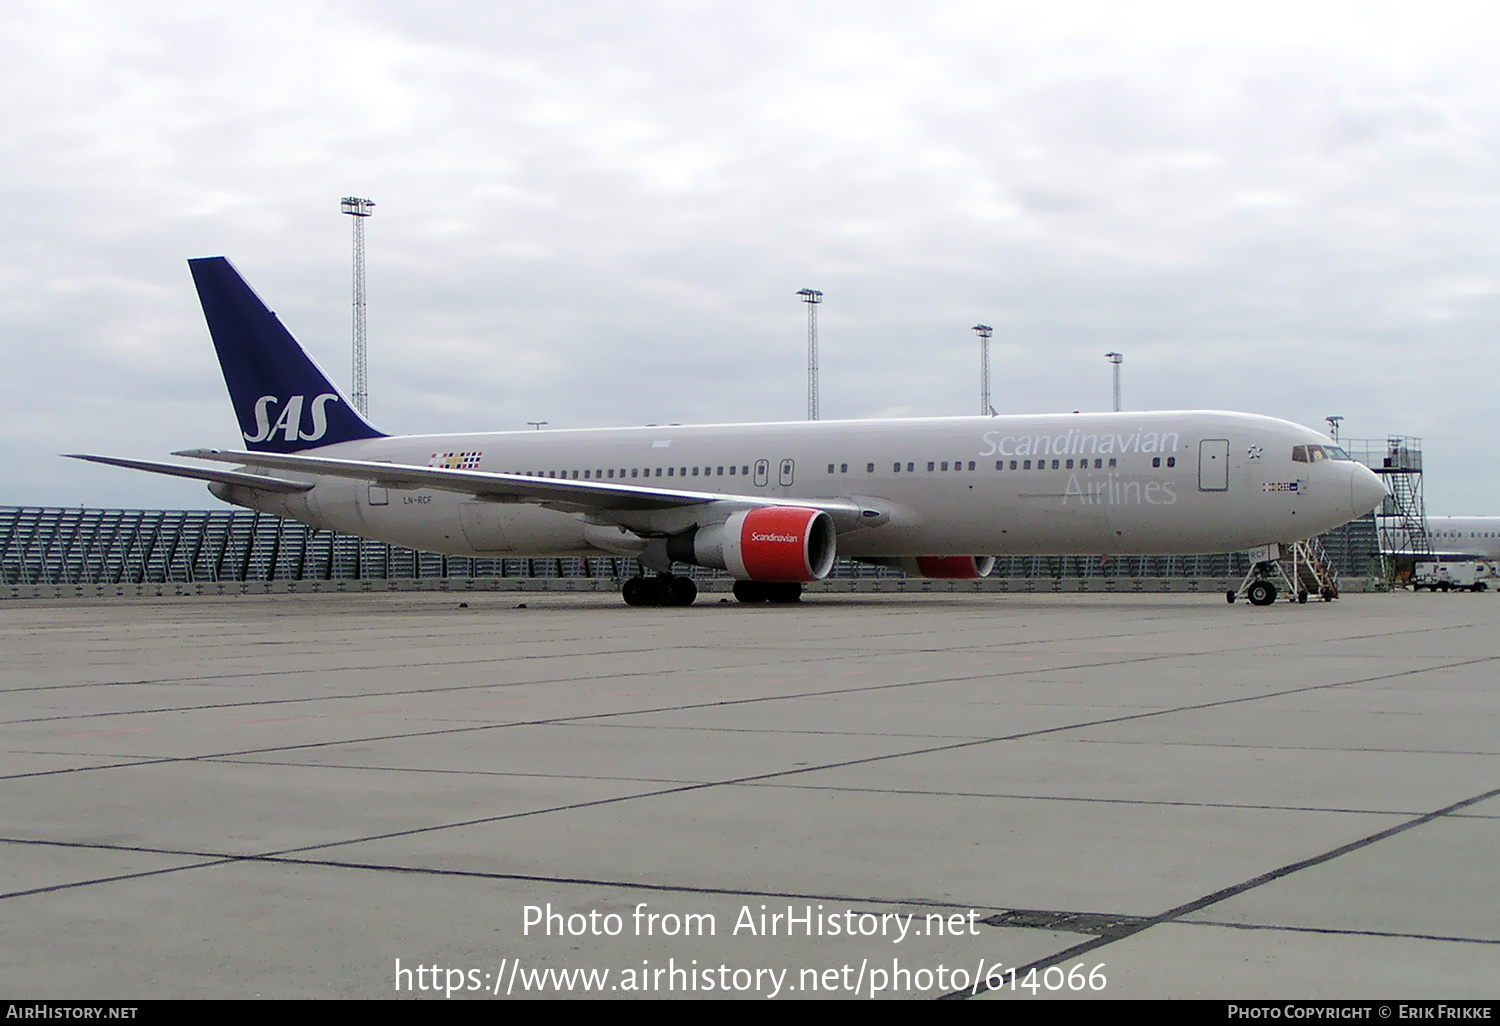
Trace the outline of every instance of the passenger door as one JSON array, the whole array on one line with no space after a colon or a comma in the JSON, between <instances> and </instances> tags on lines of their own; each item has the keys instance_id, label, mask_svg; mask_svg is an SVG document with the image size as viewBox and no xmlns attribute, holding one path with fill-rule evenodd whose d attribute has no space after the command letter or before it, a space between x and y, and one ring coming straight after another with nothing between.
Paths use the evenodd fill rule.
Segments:
<instances>
[{"instance_id":1,"label":"passenger door","mask_svg":"<svg viewBox=\"0 0 1500 1026\"><path fill-rule=\"evenodd\" d=\"M1199 491L1227 491L1229 487L1229 441L1225 439L1208 439L1200 441L1199 468Z\"/></svg>"}]
</instances>

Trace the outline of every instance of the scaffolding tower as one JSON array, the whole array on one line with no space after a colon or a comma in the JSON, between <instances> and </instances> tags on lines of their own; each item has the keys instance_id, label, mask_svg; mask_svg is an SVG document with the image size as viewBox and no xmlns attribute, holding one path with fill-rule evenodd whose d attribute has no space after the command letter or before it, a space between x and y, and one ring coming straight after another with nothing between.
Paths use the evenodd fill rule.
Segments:
<instances>
[{"instance_id":1,"label":"scaffolding tower","mask_svg":"<svg viewBox=\"0 0 1500 1026\"><path fill-rule=\"evenodd\" d=\"M1423 484L1422 439L1417 437L1392 435L1384 439L1348 439L1345 446L1351 457L1367 466L1383 480L1387 493L1378 517L1380 549L1386 564L1386 574L1392 581L1409 578L1417 561L1431 558L1432 548L1426 523Z\"/></svg>"}]
</instances>

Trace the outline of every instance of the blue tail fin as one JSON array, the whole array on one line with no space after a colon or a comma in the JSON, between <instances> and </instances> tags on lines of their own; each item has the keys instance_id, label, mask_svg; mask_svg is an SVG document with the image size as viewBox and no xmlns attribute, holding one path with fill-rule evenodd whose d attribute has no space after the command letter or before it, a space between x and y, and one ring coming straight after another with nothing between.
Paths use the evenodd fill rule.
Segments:
<instances>
[{"instance_id":1,"label":"blue tail fin","mask_svg":"<svg viewBox=\"0 0 1500 1026\"><path fill-rule=\"evenodd\" d=\"M361 416L224 257L206 257L188 261L246 446L255 451L290 453L350 440L385 437Z\"/></svg>"}]
</instances>

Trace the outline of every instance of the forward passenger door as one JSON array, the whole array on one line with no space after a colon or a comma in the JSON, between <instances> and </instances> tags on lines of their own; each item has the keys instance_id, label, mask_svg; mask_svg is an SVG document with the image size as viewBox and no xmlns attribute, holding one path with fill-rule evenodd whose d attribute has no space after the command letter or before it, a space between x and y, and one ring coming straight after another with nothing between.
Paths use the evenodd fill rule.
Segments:
<instances>
[{"instance_id":1,"label":"forward passenger door","mask_svg":"<svg viewBox=\"0 0 1500 1026\"><path fill-rule=\"evenodd\" d=\"M1229 441L1225 439L1205 439L1200 442L1199 467L1199 491L1227 491L1229 487Z\"/></svg>"}]
</instances>

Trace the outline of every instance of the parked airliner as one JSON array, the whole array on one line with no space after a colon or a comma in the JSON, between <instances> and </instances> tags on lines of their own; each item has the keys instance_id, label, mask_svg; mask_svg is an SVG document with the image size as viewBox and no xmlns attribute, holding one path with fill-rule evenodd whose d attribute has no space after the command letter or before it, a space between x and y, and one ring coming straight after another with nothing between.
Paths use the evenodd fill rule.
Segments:
<instances>
[{"instance_id":1,"label":"parked airliner","mask_svg":"<svg viewBox=\"0 0 1500 1026\"><path fill-rule=\"evenodd\" d=\"M1430 516L1426 518L1427 538L1433 557L1445 560L1500 560L1500 516L1474 517ZM1413 548L1403 521L1396 517L1379 517L1382 551L1411 553Z\"/></svg>"},{"instance_id":2,"label":"parked airliner","mask_svg":"<svg viewBox=\"0 0 1500 1026\"><path fill-rule=\"evenodd\" d=\"M188 261L243 436L244 448L184 450L173 455L236 465L234 469L86 455L75 458L208 481L211 493L230 503L417 549L472 556L632 556L657 574L628 580L622 593L629 604L691 604L697 593L691 579L670 573L674 562L726 569L735 579L739 601L797 601L805 583L826 577L838 554L935 578L975 578L988 573L995 554L1140 554L1224 552L1311 537L1372 510L1386 494L1377 477L1321 434L1281 419L1229 412L1163 412L740 424L401 436L387 436L362 417L223 256Z\"/></svg>"}]
</instances>

